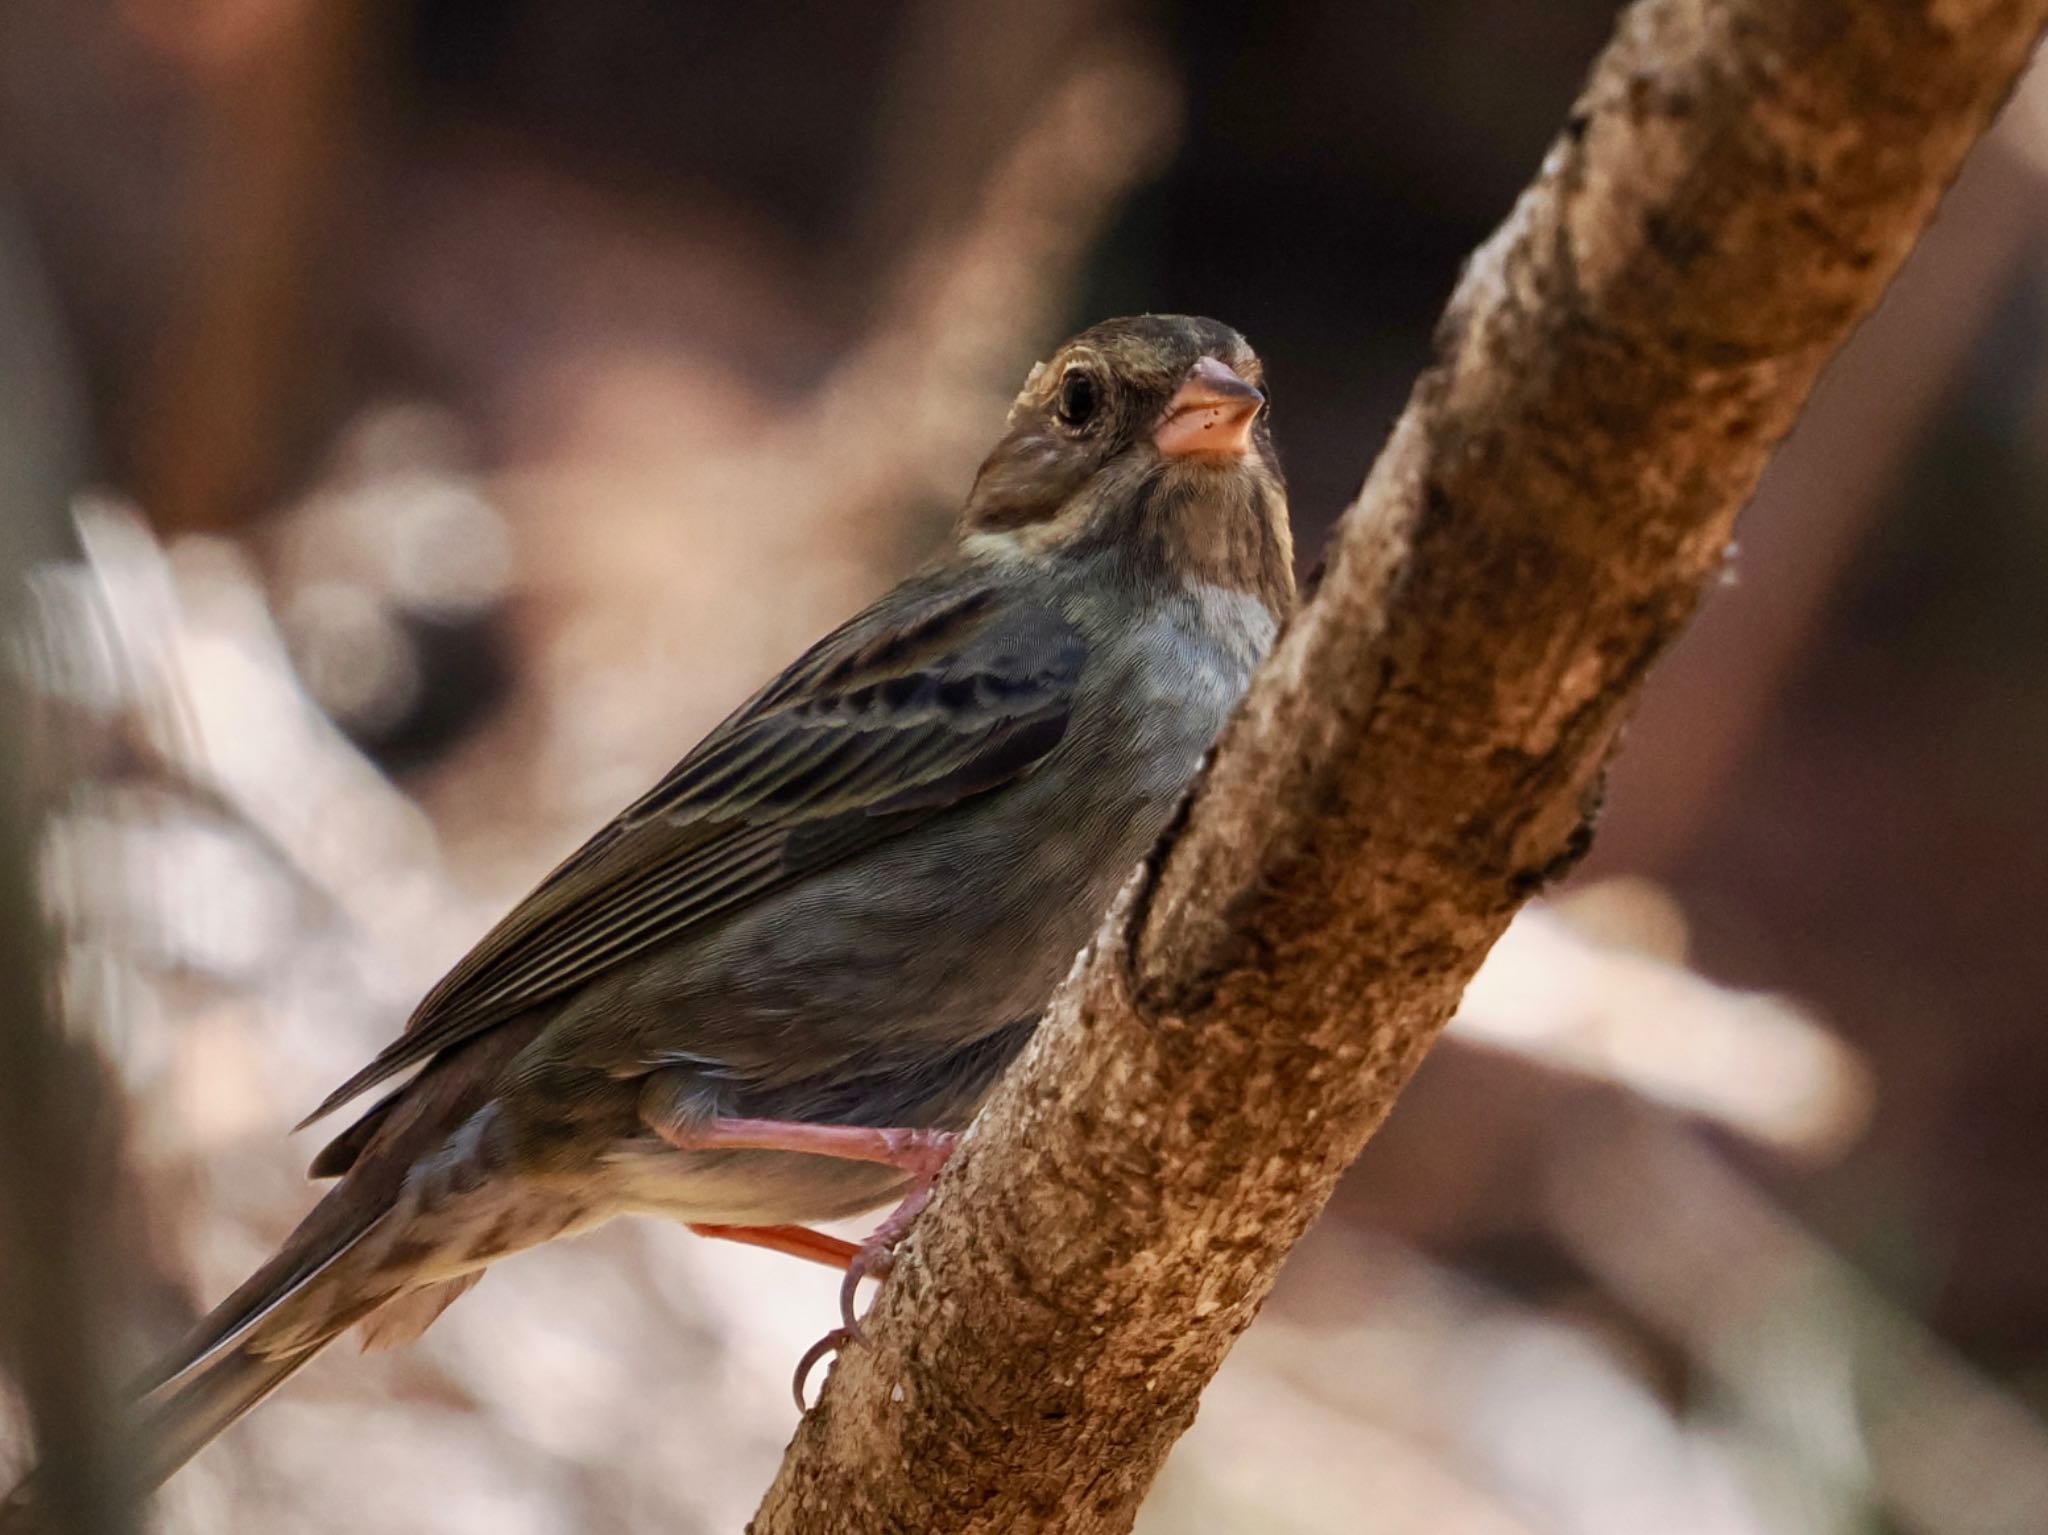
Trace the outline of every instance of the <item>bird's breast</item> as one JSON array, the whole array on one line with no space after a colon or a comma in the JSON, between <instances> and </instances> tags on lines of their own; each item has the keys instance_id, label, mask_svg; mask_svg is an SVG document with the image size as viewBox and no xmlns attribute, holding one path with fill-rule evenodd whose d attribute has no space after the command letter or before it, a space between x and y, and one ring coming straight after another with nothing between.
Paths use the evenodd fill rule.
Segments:
<instances>
[{"instance_id":1,"label":"bird's breast","mask_svg":"<svg viewBox=\"0 0 2048 1535\"><path fill-rule=\"evenodd\" d=\"M801 1112L810 1083L843 1072L923 1071L960 1048L1040 1012L1126 877L1157 838L1273 633L1262 607L1220 589L1177 596L1112 632L1096 634L1060 745L1032 770L747 908L702 938L634 971L611 1006L654 1021L652 1034L676 1033L676 1052L725 1063L733 1079L796 1094L785 1109Z\"/></svg>"}]
</instances>

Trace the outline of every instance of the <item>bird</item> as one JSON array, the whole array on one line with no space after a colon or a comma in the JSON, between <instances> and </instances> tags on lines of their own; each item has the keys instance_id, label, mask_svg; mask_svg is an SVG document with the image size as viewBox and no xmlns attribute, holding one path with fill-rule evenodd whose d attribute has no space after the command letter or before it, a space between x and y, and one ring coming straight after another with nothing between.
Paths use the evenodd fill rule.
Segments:
<instances>
[{"instance_id":1,"label":"bird","mask_svg":"<svg viewBox=\"0 0 2048 1535\"><path fill-rule=\"evenodd\" d=\"M822 1351L858 1337L853 1287L881 1275L956 1139L1012 1059L1123 882L1157 840L1295 601L1291 531L1261 362L1238 331L1208 318L1144 314L1085 329L1030 371L942 549L927 563L801 655L543 880L425 996L400 1036L320 1103L306 1125L381 1087L385 1094L315 1157L310 1175L334 1184L271 1257L144 1379L133 1411L134 1478L154 1486L352 1326L375 1347L413 1340L496 1259L624 1214L651 1215L845 1269L841 1324L800 1365L797 1382ZM810 1229L895 1203L862 1244Z\"/></svg>"}]
</instances>

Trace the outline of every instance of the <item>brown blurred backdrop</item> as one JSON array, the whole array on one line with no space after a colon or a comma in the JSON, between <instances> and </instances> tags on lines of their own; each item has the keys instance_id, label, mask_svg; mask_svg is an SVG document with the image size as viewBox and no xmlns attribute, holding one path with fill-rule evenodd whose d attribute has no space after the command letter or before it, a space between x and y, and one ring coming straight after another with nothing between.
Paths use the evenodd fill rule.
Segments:
<instances>
[{"instance_id":1,"label":"brown blurred backdrop","mask_svg":"<svg viewBox=\"0 0 2048 1535\"><path fill-rule=\"evenodd\" d=\"M1209 312L1246 330L1266 357L1307 560L1398 411L1458 265L1528 180L1614 14L1593 0L1438 0L1431 5L913 3L732 7L645 0L0 0L0 485L9 518L63 529L73 561L43 584L45 619L83 659L37 675L75 731L45 850L68 1007L105 1055L138 1190L117 1224L135 1264L125 1348L137 1360L235 1280L306 1202L285 1127L366 1054L490 918L786 656L918 558L944 524L1025 368L1071 327L1132 309ZM1160 1486L1148 1530L2007 1531L2048 1520L2048 551L2048 82L2034 82L1982 148L1884 308L1837 363L1745 521L1730 580L1658 678L1624 749L1591 865L1516 939L1305 1249ZM172 1487L165 1528L737 1529L791 1425L781 1383L828 1303L825 1279L637 1228L510 1264L405 1360L328 1360Z\"/></svg>"}]
</instances>

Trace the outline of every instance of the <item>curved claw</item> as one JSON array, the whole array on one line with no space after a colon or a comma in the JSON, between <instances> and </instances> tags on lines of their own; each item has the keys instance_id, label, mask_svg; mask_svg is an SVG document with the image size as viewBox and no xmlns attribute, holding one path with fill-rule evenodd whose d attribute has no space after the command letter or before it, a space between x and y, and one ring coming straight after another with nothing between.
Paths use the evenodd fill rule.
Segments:
<instances>
[{"instance_id":1,"label":"curved claw","mask_svg":"<svg viewBox=\"0 0 2048 1535\"><path fill-rule=\"evenodd\" d=\"M883 1129L862 1132L882 1139L889 1164L912 1172L911 1187L893 1212L846 1259L840 1294L841 1325L816 1343L800 1358L792 1385L799 1412L807 1411L804 1388L810 1371L828 1355L865 1339L855 1308L860 1282L868 1277L886 1281L896 1265L896 1248L931 1198L933 1181L958 1142L958 1135L948 1131Z\"/></svg>"},{"instance_id":2,"label":"curved claw","mask_svg":"<svg viewBox=\"0 0 2048 1535\"><path fill-rule=\"evenodd\" d=\"M809 1373L824 1358L841 1350L848 1344L858 1340L857 1331L842 1327L828 1333L807 1349L797 1364L792 1384L795 1401L800 1413L808 1411L805 1390Z\"/></svg>"},{"instance_id":3,"label":"curved claw","mask_svg":"<svg viewBox=\"0 0 2048 1535\"><path fill-rule=\"evenodd\" d=\"M907 1226L907 1220L891 1231L889 1222L850 1256L840 1288L841 1325L812 1345L798 1362L793 1385L799 1412L807 1411L805 1387L810 1371L826 1356L866 1340L855 1306L861 1282L868 1277L886 1281L896 1263L894 1244L901 1239L901 1226ZM917 1197L915 1207L921 1207L923 1200Z\"/></svg>"},{"instance_id":4,"label":"curved claw","mask_svg":"<svg viewBox=\"0 0 2048 1535\"><path fill-rule=\"evenodd\" d=\"M873 1277L879 1281L886 1280L895 1266L895 1255L892 1247L884 1243L871 1241L859 1248L847 1264L840 1291L841 1329L851 1341L863 1341L864 1336L855 1306L859 1286L863 1279Z\"/></svg>"}]
</instances>

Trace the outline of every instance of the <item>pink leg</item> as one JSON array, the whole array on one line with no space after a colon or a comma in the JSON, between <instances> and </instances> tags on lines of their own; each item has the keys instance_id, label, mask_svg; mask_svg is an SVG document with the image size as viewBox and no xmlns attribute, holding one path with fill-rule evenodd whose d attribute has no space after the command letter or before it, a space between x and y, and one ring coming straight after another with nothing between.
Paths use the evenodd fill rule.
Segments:
<instances>
[{"instance_id":1,"label":"pink leg","mask_svg":"<svg viewBox=\"0 0 2048 1535\"><path fill-rule=\"evenodd\" d=\"M867 1276L885 1280L894 1264L894 1250L931 1197L932 1185L958 1141L957 1133L935 1129L855 1126L725 1117L683 1127L655 1124L651 1127L666 1141L680 1150L764 1150L797 1152L890 1166L910 1175L910 1186L901 1202L857 1248L852 1248L844 1259L822 1257L818 1249L797 1242L790 1232L823 1244L837 1240L797 1227L697 1227L701 1231L843 1266L846 1276L840 1292L842 1323L805 1353L796 1370L794 1389L799 1411L805 1410L804 1386L809 1372L821 1358L862 1337L854 1307L860 1282Z\"/></svg>"},{"instance_id":2,"label":"pink leg","mask_svg":"<svg viewBox=\"0 0 2048 1535\"><path fill-rule=\"evenodd\" d=\"M895 1249L929 1201L936 1172L916 1175L906 1196L858 1247L845 1267L840 1297L842 1323L814 1343L798 1361L793 1380L793 1394L800 1412L806 1410L806 1384L809 1373L821 1360L863 1337L855 1306L859 1285L866 1277L885 1282L895 1265Z\"/></svg>"},{"instance_id":3,"label":"pink leg","mask_svg":"<svg viewBox=\"0 0 2048 1535\"><path fill-rule=\"evenodd\" d=\"M691 1222L688 1229L699 1235L763 1248L843 1270L850 1266L860 1249L854 1243L798 1225L762 1226L744 1226Z\"/></svg>"},{"instance_id":4,"label":"pink leg","mask_svg":"<svg viewBox=\"0 0 2048 1535\"><path fill-rule=\"evenodd\" d=\"M953 1132L929 1129L891 1128L721 1117L683 1128L656 1124L651 1126L665 1141L681 1150L747 1149L797 1152L890 1166L915 1176L934 1177L950 1154L958 1136Z\"/></svg>"}]
</instances>

